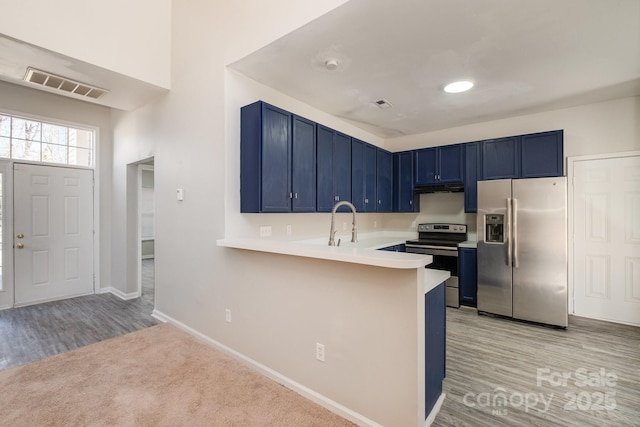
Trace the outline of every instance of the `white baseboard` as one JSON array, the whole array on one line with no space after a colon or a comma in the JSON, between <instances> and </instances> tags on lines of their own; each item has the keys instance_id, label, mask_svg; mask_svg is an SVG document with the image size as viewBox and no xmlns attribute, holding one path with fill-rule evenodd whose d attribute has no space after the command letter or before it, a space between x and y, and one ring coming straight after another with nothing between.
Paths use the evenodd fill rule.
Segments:
<instances>
[{"instance_id":1,"label":"white baseboard","mask_svg":"<svg viewBox=\"0 0 640 427\"><path fill-rule=\"evenodd\" d=\"M444 402L446 395L445 393L441 393L441 394L438 399L425 421L424 427L428 427L434 422L436 417L440 410L442 405Z\"/></svg>"},{"instance_id":2,"label":"white baseboard","mask_svg":"<svg viewBox=\"0 0 640 427\"><path fill-rule=\"evenodd\" d=\"M207 344L228 354L242 362L260 373L338 415L360 426L384 427L374 421L307 387L256 361L242 354L174 319L154 309L151 316L162 322L171 324L186 332ZM432 412L440 406L437 403ZM444 395L440 395L442 400Z\"/></svg>"},{"instance_id":3,"label":"white baseboard","mask_svg":"<svg viewBox=\"0 0 640 427\"><path fill-rule=\"evenodd\" d=\"M101 288L97 290L97 293L111 293L116 296L122 299L123 300L129 300L137 298L140 296L138 292L129 293L125 293L116 288L111 287L107 287L105 288Z\"/></svg>"}]
</instances>

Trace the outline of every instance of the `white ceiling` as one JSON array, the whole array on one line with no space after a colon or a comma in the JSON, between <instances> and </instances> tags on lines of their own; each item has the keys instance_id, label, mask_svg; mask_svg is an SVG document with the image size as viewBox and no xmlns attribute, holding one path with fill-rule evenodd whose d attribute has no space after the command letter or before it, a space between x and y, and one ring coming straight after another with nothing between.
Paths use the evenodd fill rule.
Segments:
<instances>
[{"instance_id":1,"label":"white ceiling","mask_svg":"<svg viewBox=\"0 0 640 427\"><path fill-rule=\"evenodd\" d=\"M255 80L382 137L391 137L424 132L529 113L640 94L640 0L352 0L338 8L231 65L236 70ZM471 91L460 94L446 94L441 90L445 83L462 78L474 80L475 86ZM382 110L372 103L381 98L388 100L394 107ZM340 65L333 71L327 70L324 64L327 59L336 59Z\"/></svg>"}]
</instances>

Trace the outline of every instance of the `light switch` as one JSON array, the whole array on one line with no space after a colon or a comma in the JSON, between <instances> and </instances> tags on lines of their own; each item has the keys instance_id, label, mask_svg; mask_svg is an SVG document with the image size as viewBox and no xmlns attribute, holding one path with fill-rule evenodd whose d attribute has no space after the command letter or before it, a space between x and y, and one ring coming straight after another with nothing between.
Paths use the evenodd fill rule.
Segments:
<instances>
[{"instance_id":1,"label":"light switch","mask_svg":"<svg viewBox=\"0 0 640 427\"><path fill-rule=\"evenodd\" d=\"M179 201L183 201L184 199L184 190L182 188L178 188L177 191L177 200Z\"/></svg>"}]
</instances>

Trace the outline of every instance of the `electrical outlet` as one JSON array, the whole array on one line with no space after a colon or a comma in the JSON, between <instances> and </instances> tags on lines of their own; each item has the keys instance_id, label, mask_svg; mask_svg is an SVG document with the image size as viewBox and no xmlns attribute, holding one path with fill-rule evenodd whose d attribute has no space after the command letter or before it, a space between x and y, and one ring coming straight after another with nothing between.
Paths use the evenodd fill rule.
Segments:
<instances>
[{"instance_id":1,"label":"electrical outlet","mask_svg":"<svg viewBox=\"0 0 640 427\"><path fill-rule=\"evenodd\" d=\"M270 237L272 234L272 230L271 226L261 226L260 229L260 237Z\"/></svg>"},{"instance_id":2,"label":"electrical outlet","mask_svg":"<svg viewBox=\"0 0 640 427\"><path fill-rule=\"evenodd\" d=\"M317 343L316 344L316 359L323 362L325 361L325 347L323 344Z\"/></svg>"},{"instance_id":3,"label":"electrical outlet","mask_svg":"<svg viewBox=\"0 0 640 427\"><path fill-rule=\"evenodd\" d=\"M292 227L291 225L287 225L286 228L286 234L289 236L293 235L292 234Z\"/></svg>"},{"instance_id":4,"label":"electrical outlet","mask_svg":"<svg viewBox=\"0 0 640 427\"><path fill-rule=\"evenodd\" d=\"M226 309L225 312L225 320L227 323L231 323L231 311L230 309Z\"/></svg>"},{"instance_id":5,"label":"electrical outlet","mask_svg":"<svg viewBox=\"0 0 640 427\"><path fill-rule=\"evenodd\" d=\"M346 230L347 228L347 223L345 222L343 222L342 227L343 230Z\"/></svg>"}]
</instances>

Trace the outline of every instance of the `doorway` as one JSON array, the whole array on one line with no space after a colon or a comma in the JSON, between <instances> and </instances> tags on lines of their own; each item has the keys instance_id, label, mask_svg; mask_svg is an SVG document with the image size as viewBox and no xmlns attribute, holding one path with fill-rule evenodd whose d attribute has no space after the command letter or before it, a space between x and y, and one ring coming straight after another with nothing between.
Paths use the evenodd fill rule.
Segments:
<instances>
[{"instance_id":1,"label":"doorway","mask_svg":"<svg viewBox=\"0 0 640 427\"><path fill-rule=\"evenodd\" d=\"M591 156L570 159L569 176L572 180L570 202L571 233L572 239L570 246L570 284L573 288L570 311L579 316L640 326L640 152L602 156Z\"/></svg>"},{"instance_id":2,"label":"doorway","mask_svg":"<svg viewBox=\"0 0 640 427\"><path fill-rule=\"evenodd\" d=\"M140 275L139 288L140 294L143 299L148 299L153 305L155 293L155 229L154 225L155 209L155 202L154 183L155 179L154 170L154 163L152 159L138 166L139 178L138 207L138 219L140 234L139 244L140 246Z\"/></svg>"},{"instance_id":3,"label":"doorway","mask_svg":"<svg viewBox=\"0 0 640 427\"><path fill-rule=\"evenodd\" d=\"M41 165L14 163L13 168L14 196L13 200L14 222L13 256L14 268L14 306L20 306L94 293L94 276L93 253L94 241L93 198L93 170Z\"/></svg>"}]
</instances>

